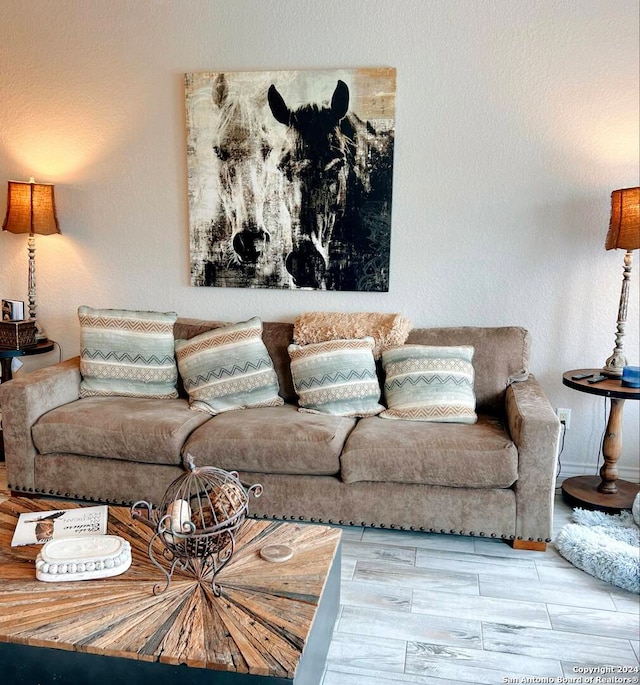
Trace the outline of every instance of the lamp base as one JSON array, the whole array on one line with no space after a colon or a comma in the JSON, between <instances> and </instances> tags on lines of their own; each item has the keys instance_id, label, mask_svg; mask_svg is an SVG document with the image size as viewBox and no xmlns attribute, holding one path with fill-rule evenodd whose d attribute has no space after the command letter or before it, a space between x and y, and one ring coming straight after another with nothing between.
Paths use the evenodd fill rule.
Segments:
<instances>
[{"instance_id":1,"label":"lamp base","mask_svg":"<svg viewBox=\"0 0 640 685\"><path fill-rule=\"evenodd\" d=\"M39 322L35 320L35 338L36 342L40 342L47 341L48 339L47 335Z\"/></svg>"},{"instance_id":2,"label":"lamp base","mask_svg":"<svg viewBox=\"0 0 640 685\"><path fill-rule=\"evenodd\" d=\"M603 375L613 378L617 379L622 378L623 369L628 363L625 357L618 357L615 359L611 358L607 359L605 366L601 370Z\"/></svg>"},{"instance_id":3,"label":"lamp base","mask_svg":"<svg viewBox=\"0 0 640 685\"><path fill-rule=\"evenodd\" d=\"M625 333L625 328L627 316L630 277L632 268L632 250L627 250L624 260L623 278L618 313L617 325L614 349L612 353L607 359L601 373L607 376L614 378L621 378L624 368L628 363L623 354L623 341Z\"/></svg>"},{"instance_id":4,"label":"lamp base","mask_svg":"<svg viewBox=\"0 0 640 685\"><path fill-rule=\"evenodd\" d=\"M620 379L622 378L622 374L620 371L620 373L612 371L605 367L604 366L601 370L602 374L603 375L613 379Z\"/></svg>"}]
</instances>

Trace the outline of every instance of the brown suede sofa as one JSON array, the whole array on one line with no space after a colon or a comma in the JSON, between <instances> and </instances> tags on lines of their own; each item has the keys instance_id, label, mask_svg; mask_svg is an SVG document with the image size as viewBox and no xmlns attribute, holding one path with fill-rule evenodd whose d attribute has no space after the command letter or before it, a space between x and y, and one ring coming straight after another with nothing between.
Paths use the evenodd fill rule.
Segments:
<instances>
[{"instance_id":1,"label":"brown suede sofa","mask_svg":"<svg viewBox=\"0 0 640 685\"><path fill-rule=\"evenodd\" d=\"M287 351L293 332L292 323L264 322L263 339L276 368L284 406L229 411L213 417L189 408L185 393L176 400L111 397L79 397L80 374L78 357L25 375L0 386L8 481L12 492L127 505L141 499L159 502L167 486L184 471L183 461L189 452L197 464L238 471L244 483L264 485L263 497L250 501L250 516L503 538L520 547L543 550L551 535L559 423L537 380L529 372L530 335L521 327L470 327L413 329L406 343L430 345L473 345L478 422L472 425L389 420L378 417L356 419L298 412ZM179 318L174 327L174 337L187 339L223 323Z\"/></svg>"}]
</instances>

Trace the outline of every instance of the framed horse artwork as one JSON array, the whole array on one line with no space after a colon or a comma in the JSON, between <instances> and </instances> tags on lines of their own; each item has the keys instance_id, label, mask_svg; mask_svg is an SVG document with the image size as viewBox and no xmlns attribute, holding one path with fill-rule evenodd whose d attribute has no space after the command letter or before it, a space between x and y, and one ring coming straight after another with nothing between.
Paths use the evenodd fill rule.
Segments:
<instances>
[{"instance_id":1,"label":"framed horse artwork","mask_svg":"<svg viewBox=\"0 0 640 685\"><path fill-rule=\"evenodd\" d=\"M199 286L360 291L388 291L389 274L395 119L395 68L371 68L353 70L189 73L185 75L191 274L192 285Z\"/></svg>"}]
</instances>

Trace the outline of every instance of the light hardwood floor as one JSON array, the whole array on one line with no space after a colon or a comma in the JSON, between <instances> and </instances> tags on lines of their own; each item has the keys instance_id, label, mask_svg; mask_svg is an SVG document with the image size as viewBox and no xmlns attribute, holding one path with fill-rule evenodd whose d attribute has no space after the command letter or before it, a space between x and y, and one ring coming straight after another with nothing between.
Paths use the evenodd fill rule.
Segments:
<instances>
[{"instance_id":1,"label":"light hardwood floor","mask_svg":"<svg viewBox=\"0 0 640 685\"><path fill-rule=\"evenodd\" d=\"M489 684L524 682L530 677L542 682L587 682L583 669L602 669L592 673L593 682L638 682L638 673L620 672L616 669L637 669L640 655L639 597L606 584L571 566L550 544L546 553L515 551L503 542L475 538L343 527L342 588L341 605L322 685L451 685L461 683ZM570 520L571 510L557 497L554 526L557 531ZM0 499L6 484L4 465L0 465ZM616 677L628 680L605 680Z\"/></svg>"}]
</instances>

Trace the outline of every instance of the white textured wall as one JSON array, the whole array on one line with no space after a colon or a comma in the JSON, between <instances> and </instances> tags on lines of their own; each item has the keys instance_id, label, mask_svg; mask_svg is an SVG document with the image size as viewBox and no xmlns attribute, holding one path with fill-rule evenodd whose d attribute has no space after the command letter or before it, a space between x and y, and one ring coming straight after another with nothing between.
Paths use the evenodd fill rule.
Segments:
<instances>
[{"instance_id":1,"label":"white textured wall","mask_svg":"<svg viewBox=\"0 0 640 685\"><path fill-rule=\"evenodd\" d=\"M555 405L574 410L562 460L565 473L594 472L603 425L604 401L563 388L560 373L570 368L602 364L613 346L624 253L604 251L611 189L638 185L638 0L92 0L0 0L0 185L9 179L54 181L63 236L37 238L39 319L68 357L78 353L77 305L175 310L182 315L241 320L256 314L267 320L291 320L302 310L401 311L419 325L524 325L533 334L533 368ZM199 289L189 286L183 73L188 71L327 68L394 65L397 69L396 143L390 292L375 294ZM0 294L26 300L26 238L0 233ZM623 475L638 478L638 403L626 402ZM632 362L638 364L638 265L632 283L626 348ZM27 369L52 360L29 358ZM5 215L6 193L0 190L0 214Z\"/></svg>"}]
</instances>

